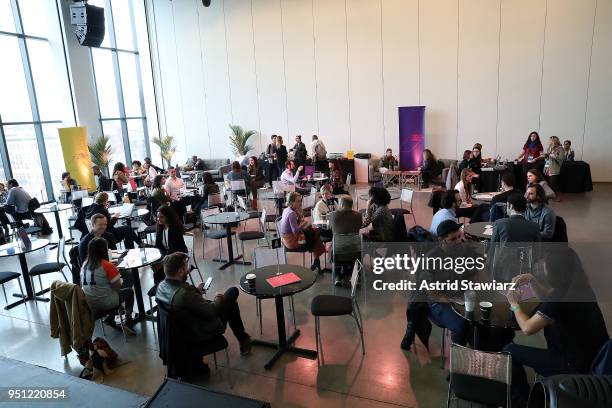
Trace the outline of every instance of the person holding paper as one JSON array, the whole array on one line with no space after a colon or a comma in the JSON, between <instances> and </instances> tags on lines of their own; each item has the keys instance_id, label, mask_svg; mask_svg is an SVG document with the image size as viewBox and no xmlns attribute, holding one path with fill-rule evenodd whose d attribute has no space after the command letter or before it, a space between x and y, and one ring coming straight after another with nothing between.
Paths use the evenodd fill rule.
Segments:
<instances>
[{"instance_id":1,"label":"person holding paper","mask_svg":"<svg viewBox=\"0 0 612 408\"><path fill-rule=\"evenodd\" d=\"M165 278L158 286L156 293L156 300L171 308L175 312L181 316L180 320L186 324L187 331L183 332L182 341L186 350L191 350L196 354L196 358L201 361L204 350L207 350L207 342L219 335L224 333L228 324L239 343L241 355L251 354L251 338L245 330L237 300L240 291L235 287L230 287L223 294L217 293L212 301L207 300L202 296L205 294L202 282L196 288L186 282L190 269L189 257L186 253L176 252L165 257L163 263Z\"/></svg>"},{"instance_id":2,"label":"person holding paper","mask_svg":"<svg viewBox=\"0 0 612 408\"><path fill-rule=\"evenodd\" d=\"M302 195L306 195L309 194L309 190L304 189L298 186L297 187L297 182L300 176L300 174L303 170L303 166L299 166L295 172L295 174L293 174L295 167L295 163L292 161L287 161L285 167L285 171L281 175L280 179L282 183L288 186L295 186L295 190Z\"/></svg>"}]
</instances>

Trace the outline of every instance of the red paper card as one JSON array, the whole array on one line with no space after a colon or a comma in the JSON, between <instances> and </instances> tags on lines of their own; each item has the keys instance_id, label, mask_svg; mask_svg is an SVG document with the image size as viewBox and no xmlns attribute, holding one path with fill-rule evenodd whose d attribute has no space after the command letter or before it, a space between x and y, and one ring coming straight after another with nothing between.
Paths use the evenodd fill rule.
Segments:
<instances>
[{"instance_id":1,"label":"red paper card","mask_svg":"<svg viewBox=\"0 0 612 408\"><path fill-rule=\"evenodd\" d=\"M267 282L274 288L283 286L302 281L296 274L292 273L286 273L281 275L280 275L266 279Z\"/></svg>"}]
</instances>

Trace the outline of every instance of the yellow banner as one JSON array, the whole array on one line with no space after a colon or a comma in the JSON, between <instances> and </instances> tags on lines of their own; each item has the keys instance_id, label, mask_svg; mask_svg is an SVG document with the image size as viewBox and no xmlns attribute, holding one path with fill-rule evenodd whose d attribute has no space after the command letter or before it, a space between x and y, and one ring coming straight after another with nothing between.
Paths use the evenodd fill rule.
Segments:
<instances>
[{"instance_id":1,"label":"yellow banner","mask_svg":"<svg viewBox=\"0 0 612 408\"><path fill-rule=\"evenodd\" d=\"M70 127L68 128L59 128L58 130L66 169L82 188L92 191L96 191L95 179L93 173L91 159L89 153L87 139L87 127Z\"/></svg>"}]
</instances>

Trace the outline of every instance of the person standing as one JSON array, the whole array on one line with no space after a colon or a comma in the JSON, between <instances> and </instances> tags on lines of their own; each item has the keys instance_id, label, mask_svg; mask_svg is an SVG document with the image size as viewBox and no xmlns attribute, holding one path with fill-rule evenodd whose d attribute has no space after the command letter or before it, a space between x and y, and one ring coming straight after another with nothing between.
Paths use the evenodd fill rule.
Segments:
<instances>
[{"instance_id":1,"label":"person standing","mask_svg":"<svg viewBox=\"0 0 612 408\"><path fill-rule=\"evenodd\" d=\"M257 209L257 203L258 189L263 187L265 182L265 178L263 173L263 169L258 166L257 157L255 156L250 156L247 168L247 174L250 180L251 193L253 198L252 203L253 209Z\"/></svg>"},{"instance_id":2,"label":"person standing","mask_svg":"<svg viewBox=\"0 0 612 408\"><path fill-rule=\"evenodd\" d=\"M277 175L281 175L285 169L288 157L288 152L286 147L283 143L283 138L279 134L276 139L276 157Z\"/></svg>"},{"instance_id":3,"label":"person standing","mask_svg":"<svg viewBox=\"0 0 612 408\"><path fill-rule=\"evenodd\" d=\"M515 160L521 162L523 178L525 177L528 170L535 168L542 172L544 164L543 146L540 140L538 132L532 131L529 136L523 147L523 151Z\"/></svg>"},{"instance_id":4,"label":"person standing","mask_svg":"<svg viewBox=\"0 0 612 408\"><path fill-rule=\"evenodd\" d=\"M544 173L548 178L549 185L555 193L554 201L561 201L561 193L559 183L561 168L566 157L565 150L561 144L559 139L556 135L549 138L549 146L545 158L546 160L544 169Z\"/></svg>"},{"instance_id":5,"label":"person standing","mask_svg":"<svg viewBox=\"0 0 612 408\"><path fill-rule=\"evenodd\" d=\"M323 142L319 139L317 135L313 135L312 138L310 153L315 170L321 172L325 172L327 167L327 151L325 146Z\"/></svg>"},{"instance_id":6,"label":"person standing","mask_svg":"<svg viewBox=\"0 0 612 408\"><path fill-rule=\"evenodd\" d=\"M280 173L278 171L276 163L276 147L277 135L272 135L270 144L268 145L266 150L267 166L268 170L267 174L268 178L268 183L271 185L273 181L278 179Z\"/></svg>"},{"instance_id":7,"label":"person standing","mask_svg":"<svg viewBox=\"0 0 612 408\"><path fill-rule=\"evenodd\" d=\"M298 167L305 165L306 161L307 153L306 145L302 142L301 135L297 135L295 138L295 144L293 148L293 153L294 159L293 159Z\"/></svg>"},{"instance_id":8,"label":"person standing","mask_svg":"<svg viewBox=\"0 0 612 408\"><path fill-rule=\"evenodd\" d=\"M574 161L575 159L575 155L574 151L571 147L571 141L569 140L565 140L563 143L563 147L565 151L567 161Z\"/></svg>"}]
</instances>

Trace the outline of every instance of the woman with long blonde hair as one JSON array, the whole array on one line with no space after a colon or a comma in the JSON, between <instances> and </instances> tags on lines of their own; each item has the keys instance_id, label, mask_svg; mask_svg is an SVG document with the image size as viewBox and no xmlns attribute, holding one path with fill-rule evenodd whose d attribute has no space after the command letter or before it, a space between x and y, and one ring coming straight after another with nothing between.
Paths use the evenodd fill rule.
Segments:
<instances>
[{"instance_id":1,"label":"woman with long blonde hair","mask_svg":"<svg viewBox=\"0 0 612 408\"><path fill-rule=\"evenodd\" d=\"M566 156L566 152L557 136L550 136L548 149L545 155L545 160L544 174L547 176L549 185L554 191L556 196L555 198L556 202L561 200L560 195L559 180L561 168Z\"/></svg>"}]
</instances>

